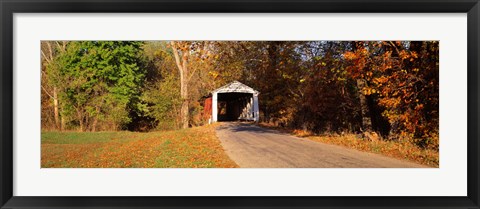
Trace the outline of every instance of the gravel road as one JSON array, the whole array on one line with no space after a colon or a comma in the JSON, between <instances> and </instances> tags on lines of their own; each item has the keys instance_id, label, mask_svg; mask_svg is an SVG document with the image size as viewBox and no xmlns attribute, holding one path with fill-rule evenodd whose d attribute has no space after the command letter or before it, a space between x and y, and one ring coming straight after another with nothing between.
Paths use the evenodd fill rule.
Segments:
<instances>
[{"instance_id":1,"label":"gravel road","mask_svg":"<svg viewBox=\"0 0 480 209\"><path fill-rule=\"evenodd\" d=\"M380 155L358 151L338 146L321 143L293 136L247 123L235 122L230 122L221 124L216 130L217 135L230 158L236 162L240 167L251 168L287 168L291 167L304 168L402 168L425 167L421 165L391 158Z\"/></svg>"}]
</instances>

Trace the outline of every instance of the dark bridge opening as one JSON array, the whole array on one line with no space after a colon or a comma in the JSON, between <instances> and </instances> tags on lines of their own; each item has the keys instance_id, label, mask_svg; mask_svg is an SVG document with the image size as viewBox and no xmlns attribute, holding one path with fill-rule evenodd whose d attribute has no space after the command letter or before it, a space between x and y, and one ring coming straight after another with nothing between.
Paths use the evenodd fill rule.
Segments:
<instances>
[{"instance_id":1,"label":"dark bridge opening","mask_svg":"<svg viewBox=\"0 0 480 209\"><path fill-rule=\"evenodd\" d=\"M218 93L218 121L235 121L241 119L242 113L247 114L246 112L251 108L247 108L247 106L252 104L251 101L253 97L253 93L242 93L230 92L228 93Z\"/></svg>"}]
</instances>

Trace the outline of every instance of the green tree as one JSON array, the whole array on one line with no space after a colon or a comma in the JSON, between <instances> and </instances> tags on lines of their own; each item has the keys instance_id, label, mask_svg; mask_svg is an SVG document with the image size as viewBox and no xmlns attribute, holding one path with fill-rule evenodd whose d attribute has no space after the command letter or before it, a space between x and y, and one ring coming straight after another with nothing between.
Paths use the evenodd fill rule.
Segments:
<instances>
[{"instance_id":1,"label":"green tree","mask_svg":"<svg viewBox=\"0 0 480 209\"><path fill-rule=\"evenodd\" d=\"M58 68L56 73L49 73L56 76L56 83L62 90L60 94L61 100L64 101L62 108L62 115L69 117L72 125L78 125L80 130L85 131L96 131L99 127L103 130L117 130L122 127L131 122L130 112L140 111L141 106L139 98L141 89L145 75L145 70L140 67L141 60L139 58L142 42L120 41L78 41L67 43L66 52L57 58Z\"/></svg>"},{"instance_id":2,"label":"green tree","mask_svg":"<svg viewBox=\"0 0 480 209\"><path fill-rule=\"evenodd\" d=\"M179 129L182 125L181 114L182 101L180 95L180 85L177 67L173 56L167 42L161 41L153 41L145 43L143 47L143 54L148 64L148 70L145 87L141 98L147 105L147 110L145 113L146 116L153 119L151 126L159 130Z\"/></svg>"}]
</instances>

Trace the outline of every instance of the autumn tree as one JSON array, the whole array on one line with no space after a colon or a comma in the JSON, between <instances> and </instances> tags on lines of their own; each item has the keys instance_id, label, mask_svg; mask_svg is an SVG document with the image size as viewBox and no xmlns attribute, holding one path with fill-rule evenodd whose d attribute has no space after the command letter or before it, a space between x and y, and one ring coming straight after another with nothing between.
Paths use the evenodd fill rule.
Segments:
<instances>
[{"instance_id":1,"label":"autumn tree","mask_svg":"<svg viewBox=\"0 0 480 209\"><path fill-rule=\"evenodd\" d=\"M190 90L189 86L192 79L195 76L198 69L202 69L201 65L211 58L210 53L210 42L202 41L195 41L191 42L187 41L171 41L170 44L176 64L178 69L180 80L180 95L182 102L181 112L182 124L182 128L188 128L190 116L189 111L189 102L191 99L189 95ZM191 66L193 66L191 70L190 69Z\"/></svg>"},{"instance_id":2,"label":"autumn tree","mask_svg":"<svg viewBox=\"0 0 480 209\"><path fill-rule=\"evenodd\" d=\"M189 112L188 108L189 104L188 97L188 60L190 53L190 44L187 42L181 42L171 41L171 46L175 60L177 65L180 78L180 94L182 102L181 112L182 116L182 128L189 128L188 120L189 122Z\"/></svg>"},{"instance_id":3,"label":"autumn tree","mask_svg":"<svg viewBox=\"0 0 480 209\"><path fill-rule=\"evenodd\" d=\"M361 118L362 118L360 101L356 87L357 83L355 79L351 79L347 74L345 70L345 63L341 55L349 48L347 42L331 42L322 41L318 42L311 42L305 45L302 50L305 58L305 64L306 70L304 86L303 90L305 95L305 98L301 105L302 109L301 114L296 117L301 117L301 123L310 124L302 128L310 131L317 132L356 132L361 130L362 125Z\"/></svg>"},{"instance_id":4,"label":"autumn tree","mask_svg":"<svg viewBox=\"0 0 480 209\"><path fill-rule=\"evenodd\" d=\"M438 42L433 41L431 42L427 41L423 42L380 41L378 42L370 42L368 46L361 49L354 50L353 52L347 51L344 57L351 63L349 68L351 72L357 71L364 76L370 85L362 88L365 94L377 97L375 102L383 108L382 116L387 117L390 127L390 137L396 139L398 138L412 140L421 146L429 144L438 145Z\"/></svg>"}]
</instances>

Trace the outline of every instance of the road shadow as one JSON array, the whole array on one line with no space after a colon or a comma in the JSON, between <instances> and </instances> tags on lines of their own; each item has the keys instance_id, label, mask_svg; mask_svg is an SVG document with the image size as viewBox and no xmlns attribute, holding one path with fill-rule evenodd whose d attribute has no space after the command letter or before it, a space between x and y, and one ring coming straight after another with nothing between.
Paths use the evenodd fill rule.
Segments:
<instances>
[{"instance_id":1,"label":"road shadow","mask_svg":"<svg viewBox=\"0 0 480 209\"><path fill-rule=\"evenodd\" d=\"M223 122L220 126L215 129L220 130L227 130L233 132L241 132L260 133L268 133L284 135L289 135L275 130L269 129L257 126L256 124L247 122L240 122L236 121L234 122Z\"/></svg>"}]
</instances>

